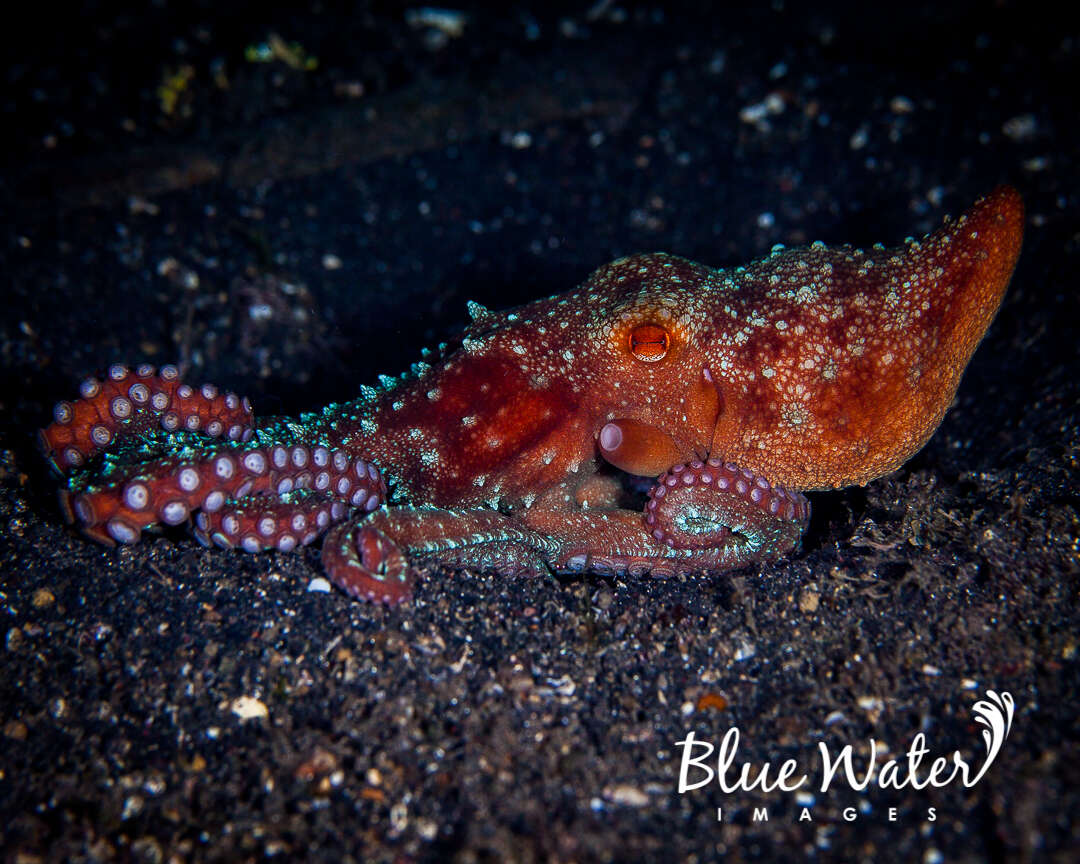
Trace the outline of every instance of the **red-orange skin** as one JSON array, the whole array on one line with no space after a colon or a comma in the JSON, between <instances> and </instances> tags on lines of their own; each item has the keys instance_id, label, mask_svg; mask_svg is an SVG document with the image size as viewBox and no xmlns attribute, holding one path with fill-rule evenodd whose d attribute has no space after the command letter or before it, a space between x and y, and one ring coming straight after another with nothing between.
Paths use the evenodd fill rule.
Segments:
<instances>
[{"instance_id":1,"label":"red-orange skin","mask_svg":"<svg viewBox=\"0 0 1080 864\"><path fill-rule=\"evenodd\" d=\"M677 572L720 569L783 555L796 543L802 525L765 513L737 495L712 488L708 465L691 469L705 479L691 492L678 487L657 506L680 527L661 544L645 529L640 512L624 509L626 493L617 476L598 471L605 462L633 475L655 475L694 459L732 463L774 494L863 484L902 465L933 435L953 397L964 369L1000 305L1020 251L1024 209L1016 190L1002 186L937 232L894 249L806 248L781 251L746 267L723 272L668 255L634 255L602 267L576 290L498 314L473 306L474 320L459 349L393 385L301 419L295 436L372 461L390 481L393 506L335 530L323 548L330 576L353 595L395 603L409 594L406 556L507 571L584 569Z\"/></svg>"},{"instance_id":2,"label":"red-orange skin","mask_svg":"<svg viewBox=\"0 0 1080 864\"><path fill-rule=\"evenodd\" d=\"M967 363L998 309L1020 250L1024 208L1016 191L1004 186L924 240L896 249L809 248L781 251L740 271L717 271L671 256L637 255L604 266L572 294L543 300L475 323L469 338L480 344L457 354L398 397L406 406L398 413L383 398L375 420L381 431L371 445L423 500L446 506L477 505L491 496L472 482L480 474L495 478L511 500L566 479L572 466L595 460L599 428L612 419L657 430L656 441L622 467L640 474L657 474L676 461L714 454L796 489L825 489L865 483L899 466L922 447L941 421ZM448 455L439 468L425 469L401 432L419 426L431 431ZM631 350L632 334L640 327L660 327L671 336L666 356L644 363ZM460 418L476 413L478 424L462 429ZM551 465L540 458L547 446L558 452ZM437 386L444 396L435 402L423 395ZM821 268L831 268L830 282L821 281ZM702 377L710 369L714 387Z\"/></svg>"}]
</instances>

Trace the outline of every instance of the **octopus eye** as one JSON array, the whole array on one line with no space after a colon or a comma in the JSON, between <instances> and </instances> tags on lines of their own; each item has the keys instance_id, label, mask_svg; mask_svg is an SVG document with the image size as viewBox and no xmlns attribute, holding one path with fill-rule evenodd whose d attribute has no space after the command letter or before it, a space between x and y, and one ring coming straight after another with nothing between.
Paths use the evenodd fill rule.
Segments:
<instances>
[{"instance_id":1,"label":"octopus eye","mask_svg":"<svg viewBox=\"0 0 1080 864\"><path fill-rule=\"evenodd\" d=\"M665 357L671 347L671 338L668 332L661 326L654 324L645 324L635 327L629 334L629 348L636 358L644 362L657 362Z\"/></svg>"}]
</instances>

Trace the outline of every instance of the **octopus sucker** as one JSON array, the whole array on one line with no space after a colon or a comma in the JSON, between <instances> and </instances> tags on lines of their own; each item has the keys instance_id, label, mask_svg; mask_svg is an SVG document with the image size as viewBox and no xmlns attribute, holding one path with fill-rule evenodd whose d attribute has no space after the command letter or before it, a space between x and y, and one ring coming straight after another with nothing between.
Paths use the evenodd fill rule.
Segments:
<instances>
[{"instance_id":1,"label":"octopus sucker","mask_svg":"<svg viewBox=\"0 0 1080 864\"><path fill-rule=\"evenodd\" d=\"M107 544L137 542L145 528L191 523L199 542L252 552L293 550L323 537L322 562L329 579L352 598L394 605L410 598L419 561L486 570L505 575L595 572L663 577L725 570L781 558L797 548L812 511L804 492L870 482L902 464L923 446L941 422L968 362L999 307L1019 256L1025 216L1019 194L1002 186L933 233L898 246L775 248L766 259L723 271L663 253L632 255L599 268L577 289L500 314L470 303L471 323L455 346L443 344L404 375L360 388L360 397L293 420L256 417L249 400L207 384L187 385L176 367L112 365L102 377L83 380L77 398L56 404L51 423L37 434L44 454L65 481L60 500L66 516L92 539Z\"/></svg>"}]
</instances>

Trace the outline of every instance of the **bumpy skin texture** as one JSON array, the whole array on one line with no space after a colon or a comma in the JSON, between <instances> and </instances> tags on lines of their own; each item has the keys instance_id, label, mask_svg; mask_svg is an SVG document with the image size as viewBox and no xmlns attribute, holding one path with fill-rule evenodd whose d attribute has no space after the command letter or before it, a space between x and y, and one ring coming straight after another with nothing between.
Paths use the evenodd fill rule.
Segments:
<instances>
[{"instance_id":1,"label":"bumpy skin texture","mask_svg":"<svg viewBox=\"0 0 1080 864\"><path fill-rule=\"evenodd\" d=\"M194 519L199 539L253 551L310 543L334 524L323 544L323 563L331 581L353 596L394 604L410 596L413 562L425 560L510 574L579 571L671 574L721 570L781 556L796 546L811 511L801 491L863 484L898 467L922 446L941 422L968 361L999 306L1020 250L1024 211L1016 190L1003 186L933 234L895 249L809 248L781 250L749 266L720 271L664 254L628 256L599 269L578 289L499 314L470 303L473 320L459 346L376 388L364 388L359 399L298 418L255 421L245 400L179 384L175 369L111 367L104 382L85 381L78 402L58 404L54 423L40 433L42 448L68 481L62 496L66 509L98 541L136 542L145 527ZM644 500L639 477L656 476Z\"/></svg>"}]
</instances>

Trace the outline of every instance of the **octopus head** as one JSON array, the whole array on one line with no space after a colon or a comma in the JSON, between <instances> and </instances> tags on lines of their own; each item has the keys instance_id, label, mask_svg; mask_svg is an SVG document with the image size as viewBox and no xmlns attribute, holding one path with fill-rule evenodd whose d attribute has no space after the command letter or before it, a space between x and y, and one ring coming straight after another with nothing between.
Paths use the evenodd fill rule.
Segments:
<instances>
[{"instance_id":1,"label":"octopus head","mask_svg":"<svg viewBox=\"0 0 1080 864\"><path fill-rule=\"evenodd\" d=\"M610 464L635 475L659 474L674 464L707 456L723 402L704 351L710 336L710 320L704 309L709 269L674 256L655 254L623 258L595 272L585 286L593 313L587 341L595 359L590 365L595 371L590 387L594 432L599 452Z\"/></svg>"}]
</instances>

